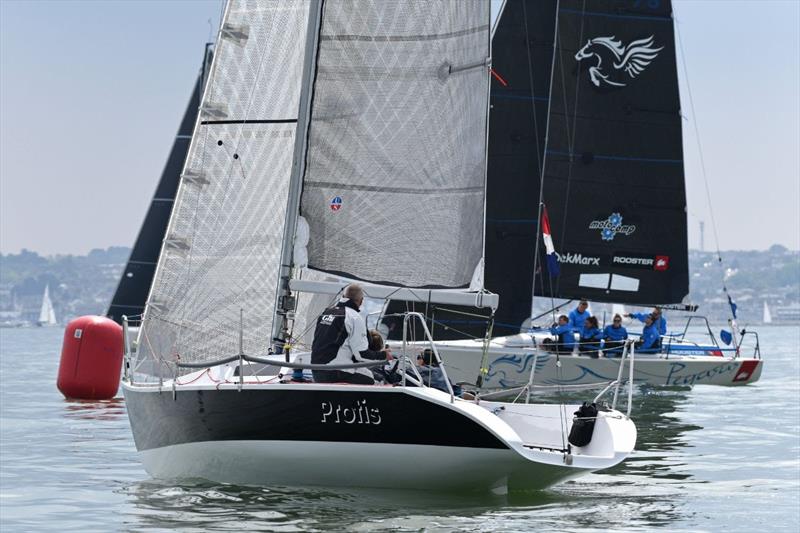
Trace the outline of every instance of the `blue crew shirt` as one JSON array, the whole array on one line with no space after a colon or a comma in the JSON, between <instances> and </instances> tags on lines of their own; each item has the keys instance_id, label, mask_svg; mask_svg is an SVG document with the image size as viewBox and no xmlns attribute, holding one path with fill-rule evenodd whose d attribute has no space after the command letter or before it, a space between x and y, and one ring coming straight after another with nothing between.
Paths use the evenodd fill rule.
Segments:
<instances>
[{"instance_id":1,"label":"blue crew shirt","mask_svg":"<svg viewBox=\"0 0 800 533\"><path fill-rule=\"evenodd\" d=\"M611 341L620 341L624 340L628 338L628 334L626 328L622 326L616 327L616 329L613 325L609 325L604 328L604 339Z\"/></svg>"},{"instance_id":2,"label":"blue crew shirt","mask_svg":"<svg viewBox=\"0 0 800 533\"><path fill-rule=\"evenodd\" d=\"M639 348L639 350L645 350L654 351L658 346L660 336L655 323L652 324L652 325L644 327L641 338L642 338L642 344Z\"/></svg>"},{"instance_id":3,"label":"blue crew shirt","mask_svg":"<svg viewBox=\"0 0 800 533\"><path fill-rule=\"evenodd\" d=\"M550 328L550 333L557 336L559 344L570 349L574 347L575 341L573 330L569 323L562 325L555 325Z\"/></svg>"},{"instance_id":4,"label":"blue crew shirt","mask_svg":"<svg viewBox=\"0 0 800 533\"><path fill-rule=\"evenodd\" d=\"M598 340L598 341L602 339L602 332L599 328L589 327L583 327L581 333L581 339L584 340Z\"/></svg>"},{"instance_id":5,"label":"blue crew shirt","mask_svg":"<svg viewBox=\"0 0 800 533\"><path fill-rule=\"evenodd\" d=\"M657 330L660 335L666 335L667 327L666 319L662 315L653 323L657 328ZM649 313L632 313L631 316L636 319L643 323L645 322L647 317L652 315Z\"/></svg>"},{"instance_id":6,"label":"blue crew shirt","mask_svg":"<svg viewBox=\"0 0 800 533\"><path fill-rule=\"evenodd\" d=\"M599 349L600 343L602 339L602 332L599 328L589 327L584 327L581 332L581 349L585 349L594 350Z\"/></svg>"},{"instance_id":7,"label":"blue crew shirt","mask_svg":"<svg viewBox=\"0 0 800 533\"><path fill-rule=\"evenodd\" d=\"M575 332L582 332L586 321L591 315L588 310L588 309L582 313L579 312L577 308L569 313L569 324Z\"/></svg>"}]
</instances>

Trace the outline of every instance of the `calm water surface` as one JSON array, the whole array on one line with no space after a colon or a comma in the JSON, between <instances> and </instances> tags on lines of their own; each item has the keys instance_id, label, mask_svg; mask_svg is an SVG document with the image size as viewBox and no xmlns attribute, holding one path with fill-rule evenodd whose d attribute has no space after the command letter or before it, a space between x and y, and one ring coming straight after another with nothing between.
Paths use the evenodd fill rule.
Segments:
<instances>
[{"instance_id":1,"label":"calm water surface","mask_svg":"<svg viewBox=\"0 0 800 533\"><path fill-rule=\"evenodd\" d=\"M341 530L372 531L576 531L609 530L650 531L654 529L696 531L797 531L800 526L800 327L772 327L760 329L766 365L761 381L748 387L722 388L699 386L691 391L644 392L635 397L634 419L639 431L636 454L616 468L568 482L540 494L509 497L412 494L383 491L346 492L331 490L274 487L260 488L202 483L164 483L149 479L137 459L123 400L91 403L66 402L55 388L62 329L0 329L0 531L231 531L254 530L287 531ZM403 466L387 460L386 475Z\"/></svg>"}]
</instances>

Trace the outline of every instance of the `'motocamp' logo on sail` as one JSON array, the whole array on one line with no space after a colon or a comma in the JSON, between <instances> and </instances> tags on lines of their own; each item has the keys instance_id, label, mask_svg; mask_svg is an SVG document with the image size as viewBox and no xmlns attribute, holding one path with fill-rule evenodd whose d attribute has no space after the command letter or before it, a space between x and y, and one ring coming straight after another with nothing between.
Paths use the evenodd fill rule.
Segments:
<instances>
[{"instance_id":1,"label":"'motocamp' logo on sail","mask_svg":"<svg viewBox=\"0 0 800 533\"><path fill-rule=\"evenodd\" d=\"M615 40L614 36L589 39L586 44L575 55L575 59L579 61L592 58L596 58L596 64L589 67L588 71L592 83L599 88L603 84L618 87L626 86L625 72L632 79L638 77L657 56L664 47L654 48L654 35L650 37L633 41L627 45L623 45L621 41Z\"/></svg>"},{"instance_id":2,"label":"'motocamp' logo on sail","mask_svg":"<svg viewBox=\"0 0 800 533\"><path fill-rule=\"evenodd\" d=\"M612 213L606 220L593 220L589 225L589 229L601 230L601 238L605 241L612 241L618 233L628 236L637 230L635 225L622 225L623 218L620 213Z\"/></svg>"}]
</instances>

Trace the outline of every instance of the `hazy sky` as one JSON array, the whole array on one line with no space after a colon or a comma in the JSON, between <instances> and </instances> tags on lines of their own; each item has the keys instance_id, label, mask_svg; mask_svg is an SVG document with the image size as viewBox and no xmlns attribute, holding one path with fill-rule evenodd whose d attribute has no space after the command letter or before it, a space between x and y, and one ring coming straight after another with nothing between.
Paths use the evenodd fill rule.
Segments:
<instances>
[{"instance_id":1,"label":"hazy sky","mask_svg":"<svg viewBox=\"0 0 800 533\"><path fill-rule=\"evenodd\" d=\"M190 93L209 34L209 18L216 32L221 9L221 1L21 1L0 0L0 252L11 253L24 247L41 253L85 253L92 248L119 245L131 246L160 175ZM706 220L706 250L714 246L711 225L692 120L697 119L722 249L765 249L776 242L797 250L800 243L800 1L673 0L684 47L697 117L692 118L682 69L680 73L683 104L690 246L699 246L698 220Z\"/></svg>"}]
</instances>

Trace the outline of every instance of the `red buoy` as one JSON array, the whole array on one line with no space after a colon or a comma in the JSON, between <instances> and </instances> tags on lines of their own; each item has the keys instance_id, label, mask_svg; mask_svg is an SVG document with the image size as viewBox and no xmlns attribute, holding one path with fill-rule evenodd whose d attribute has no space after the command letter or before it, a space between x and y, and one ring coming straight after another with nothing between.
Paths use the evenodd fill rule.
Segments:
<instances>
[{"instance_id":1,"label":"red buoy","mask_svg":"<svg viewBox=\"0 0 800 533\"><path fill-rule=\"evenodd\" d=\"M65 397L72 399L83 399L100 400L113 398L118 391L123 355L123 343L122 326L107 318L98 316L83 316L70 321L65 330L57 381L57 387Z\"/></svg>"}]
</instances>

